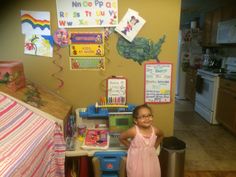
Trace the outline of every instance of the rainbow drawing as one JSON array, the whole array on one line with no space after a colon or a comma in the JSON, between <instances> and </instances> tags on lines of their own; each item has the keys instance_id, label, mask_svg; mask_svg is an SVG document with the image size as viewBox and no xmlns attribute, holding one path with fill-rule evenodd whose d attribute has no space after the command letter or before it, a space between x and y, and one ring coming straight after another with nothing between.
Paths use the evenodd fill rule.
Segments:
<instances>
[{"instance_id":1,"label":"rainbow drawing","mask_svg":"<svg viewBox=\"0 0 236 177\"><path fill-rule=\"evenodd\" d=\"M50 14L49 12L45 12L27 11L21 11L21 17L22 33L25 34L35 34L46 35L50 35Z\"/></svg>"}]
</instances>

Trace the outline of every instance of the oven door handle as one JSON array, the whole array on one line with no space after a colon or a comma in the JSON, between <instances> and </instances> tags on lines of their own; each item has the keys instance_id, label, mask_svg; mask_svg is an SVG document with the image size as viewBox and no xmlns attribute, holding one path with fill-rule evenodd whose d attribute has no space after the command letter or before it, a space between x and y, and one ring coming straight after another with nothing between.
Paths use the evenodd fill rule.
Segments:
<instances>
[{"instance_id":1,"label":"oven door handle","mask_svg":"<svg viewBox=\"0 0 236 177\"><path fill-rule=\"evenodd\" d=\"M214 78L206 76L200 75L199 76L203 79L205 79L210 81L214 81ZM198 76L198 75L197 74L197 76Z\"/></svg>"}]
</instances>

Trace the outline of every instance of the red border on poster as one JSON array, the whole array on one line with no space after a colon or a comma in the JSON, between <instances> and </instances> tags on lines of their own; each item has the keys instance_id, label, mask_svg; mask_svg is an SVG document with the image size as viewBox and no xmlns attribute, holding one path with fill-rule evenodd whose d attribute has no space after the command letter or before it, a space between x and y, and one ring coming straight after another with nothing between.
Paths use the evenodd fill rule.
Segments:
<instances>
[{"instance_id":1,"label":"red border on poster","mask_svg":"<svg viewBox=\"0 0 236 177\"><path fill-rule=\"evenodd\" d=\"M162 104L169 103L173 100L171 100L172 86L172 81L173 65L172 63L164 62L149 62L144 64L144 101L145 103L154 104ZM147 75L150 79L148 80L149 84L147 86ZM147 71L147 66L151 67ZM148 88L146 87L152 87L150 88L146 89Z\"/></svg>"},{"instance_id":2,"label":"red border on poster","mask_svg":"<svg viewBox=\"0 0 236 177\"><path fill-rule=\"evenodd\" d=\"M107 104L125 105L127 101L127 79L125 77L121 76L113 76L106 79L106 88ZM112 87L115 89L110 90L108 89ZM122 81L126 82L123 85ZM111 85L108 84L113 84L113 86ZM113 81L115 82L110 82ZM120 82L117 82L118 81Z\"/></svg>"}]
</instances>

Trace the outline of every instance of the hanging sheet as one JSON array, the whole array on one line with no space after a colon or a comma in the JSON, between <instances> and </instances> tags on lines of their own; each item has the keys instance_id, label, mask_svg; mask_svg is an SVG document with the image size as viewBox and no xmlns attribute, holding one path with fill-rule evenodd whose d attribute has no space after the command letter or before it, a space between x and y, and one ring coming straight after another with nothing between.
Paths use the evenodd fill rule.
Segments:
<instances>
[{"instance_id":1,"label":"hanging sheet","mask_svg":"<svg viewBox=\"0 0 236 177\"><path fill-rule=\"evenodd\" d=\"M19 102L11 97L0 92L0 176L3 177L38 176L42 177L47 176L55 177L56 176L64 176L65 148L64 136L58 124L53 120L44 117L43 115L31 110L19 101Z\"/></svg>"}]
</instances>

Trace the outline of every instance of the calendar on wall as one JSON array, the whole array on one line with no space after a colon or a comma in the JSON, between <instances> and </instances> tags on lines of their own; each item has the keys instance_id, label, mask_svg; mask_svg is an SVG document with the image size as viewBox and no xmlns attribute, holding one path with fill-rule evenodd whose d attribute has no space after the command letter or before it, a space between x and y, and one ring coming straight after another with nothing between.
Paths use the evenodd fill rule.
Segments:
<instances>
[{"instance_id":1,"label":"calendar on wall","mask_svg":"<svg viewBox=\"0 0 236 177\"><path fill-rule=\"evenodd\" d=\"M145 70L144 77L145 75L144 82L145 86L144 91L144 95L145 103L155 104L164 103L170 103L171 101L171 96L172 68L172 64L170 63L160 63L154 62L156 63L146 63L144 67L144 72Z\"/></svg>"}]
</instances>

